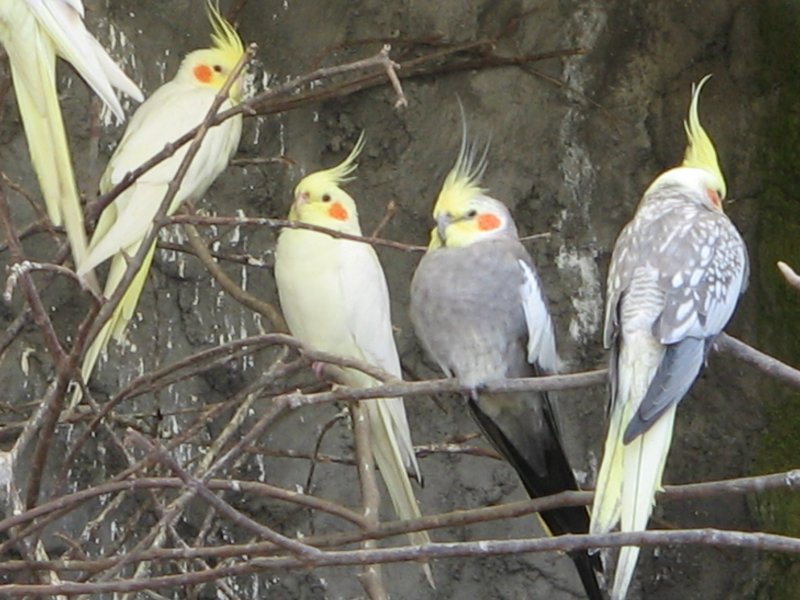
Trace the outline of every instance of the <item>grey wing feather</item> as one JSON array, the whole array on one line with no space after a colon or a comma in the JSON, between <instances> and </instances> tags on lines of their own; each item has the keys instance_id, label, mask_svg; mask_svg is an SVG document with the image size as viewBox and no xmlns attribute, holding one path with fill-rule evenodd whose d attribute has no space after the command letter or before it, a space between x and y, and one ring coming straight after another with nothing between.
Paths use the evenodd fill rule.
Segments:
<instances>
[{"instance_id":1,"label":"grey wing feather","mask_svg":"<svg viewBox=\"0 0 800 600\"><path fill-rule=\"evenodd\" d=\"M672 246L680 251L672 253L666 257L670 264L662 270L661 286L666 294L665 306L661 316L655 326L654 332L663 344L673 344L687 337L703 338L717 335L724 327L732 315L738 300L745 287L748 269L746 248L738 233L728 220L708 219L698 222L692 229L685 229L679 243Z\"/></svg>"},{"instance_id":2,"label":"grey wing feather","mask_svg":"<svg viewBox=\"0 0 800 600\"><path fill-rule=\"evenodd\" d=\"M637 240L633 221L624 228L615 244L607 280L607 295L603 339L605 348L611 348L618 334L619 322L619 302L625 289L629 287L635 265L631 259L634 255L631 250Z\"/></svg>"},{"instance_id":3,"label":"grey wing feather","mask_svg":"<svg viewBox=\"0 0 800 600\"><path fill-rule=\"evenodd\" d=\"M662 360L638 409L626 428L623 440L625 445L650 428L667 408L681 400L688 391L704 364L707 344L705 340L689 337L677 343L667 346Z\"/></svg>"}]
</instances>

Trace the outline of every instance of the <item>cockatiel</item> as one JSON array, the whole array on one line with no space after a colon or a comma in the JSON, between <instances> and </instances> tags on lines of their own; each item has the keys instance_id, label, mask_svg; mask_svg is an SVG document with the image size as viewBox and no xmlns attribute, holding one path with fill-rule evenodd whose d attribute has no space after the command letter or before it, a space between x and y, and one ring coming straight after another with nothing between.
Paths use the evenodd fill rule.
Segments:
<instances>
[{"instance_id":1,"label":"cockatiel","mask_svg":"<svg viewBox=\"0 0 800 600\"><path fill-rule=\"evenodd\" d=\"M117 89L140 102L143 98L140 90L122 71L86 29L83 22L84 10L81 0L0 0L0 41L8 53L17 100L34 169L40 185L50 219L56 227L64 224L76 264L80 264L86 255L87 243L82 210L75 181L69 147L59 104L56 86L56 53L70 63L121 122L125 116L113 88Z\"/></svg>"},{"instance_id":2,"label":"cockatiel","mask_svg":"<svg viewBox=\"0 0 800 600\"><path fill-rule=\"evenodd\" d=\"M610 367L611 391L610 421L592 513L591 533L607 533L619 522L622 531L645 530L661 480L672 436L676 408L700 372L713 341L729 321L747 281L748 261L745 244L721 206L727 190L713 144L698 120L698 98L706 77L693 90L686 129L688 143L683 164L660 175L646 190L632 221L624 228L615 245L608 277L604 342L612 351ZM621 548L611 597L621 600L626 597L640 548L633 546Z\"/></svg>"},{"instance_id":3,"label":"cockatiel","mask_svg":"<svg viewBox=\"0 0 800 600\"><path fill-rule=\"evenodd\" d=\"M312 348L341 356L360 359L400 378L401 370L392 330L388 289L383 271L375 251L369 244L337 238L307 229L282 229L278 239L275 258L275 275L281 306L291 333ZM367 411L373 455L384 480L396 512L401 519L413 519L421 516L408 475L409 471L421 481L419 468L414 452L402 397L363 401ZM341 187L357 167L355 161L363 146L363 133L349 156L337 166L308 175L297 184L289 219L354 235L362 235L355 202ZM356 369L335 367L330 371L339 382L352 387L371 387L379 382ZM431 542L426 532L409 534L410 542L419 545ZM430 580L427 564L424 568Z\"/></svg>"},{"instance_id":4,"label":"cockatiel","mask_svg":"<svg viewBox=\"0 0 800 600\"><path fill-rule=\"evenodd\" d=\"M244 54L244 47L237 33L209 1L207 5L213 30L212 47L191 52L184 58L174 79L164 84L138 108L109 163L99 184L104 194L121 181L125 175L202 122L217 95ZM134 256L146 235L174 177L189 148L187 143L171 156L145 173L103 211L90 243L88 256L77 272L82 275L107 259L112 259L104 290L106 299L113 294L123 277L128 265L126 257ZM168 210L170 216L189 198L200 198L226 166L238 147L242 125L241 114L209 129ZM112 335L119 340L123 339L126 327L133 315L149 271L155 248L155 242L151 247L142 266L109 320L87 350L82 366L82 376L87 382L97 359ZM243 94L242 76L230 87L229 96L221 106L222 111L240 102Z\"/></svg>"},{"instance_id":5,"label":"cockatiel","mask_svg":"<svg viewBox=\"0 0 800 600\"><path fill-rule=\"evenodd\" d=\"M486 166L486 151L479 157L474 144L468 144L465 124L462 145L454 168L448 173L433 211L436 224L427 253L422 258L411 282L410 318L422 346L447 376L455 377L476 391L481 384L502 379L555 373L559 366L553 324L534 264L518 238L517 229L505 204L488 196L479 183ZM466 399L472 414L492 444L514 468L531 498L579 489L563 448L556 412L547 393L479 394L475 391ZM588 532L589 513L581 506L542 512L541 521L552 535ZM601 568L600 559L582 551L571 554L589 599L602 600L595 573Z\"/></svg>"}]
</instances>

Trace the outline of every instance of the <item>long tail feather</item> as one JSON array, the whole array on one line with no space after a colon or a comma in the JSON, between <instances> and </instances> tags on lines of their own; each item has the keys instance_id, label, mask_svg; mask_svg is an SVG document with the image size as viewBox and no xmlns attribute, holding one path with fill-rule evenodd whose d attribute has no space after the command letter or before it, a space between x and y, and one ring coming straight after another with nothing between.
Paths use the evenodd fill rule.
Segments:
<instances>
[{"instance_id":1,"label":"long tail feather","mask_svg":"<svg viewBox=\"0 0 800 600\"><path fill-rule=\"evenodd\" d=\"M625 472L621 516L621 531L642 531L646 529L654 504L655 493L661 488L661 481L672 436L676 405L672 405L648 431L631 442L624 449ZM626 546L621 549L616 571L612 593L612 600L622 600L626 597L634 572L640 550L639 546Z\"/></svg>"},{"instance_id":2,"label":"long tail feather","mask_svg":"<svg viewBox=\"0 0 800 600\"><path fill-rule=\"evenodd\" d=\"M84 381L88 383L99 356L103 353L112 337L118 341L122 341L128 324L132 318L147 279L156 246L155 242L146 255L142 265L134 278L125 294L109 319L96 337L91 343L84 356L81 367L81 374ZM118 287L127 269L128 264L124 256L118 254L112 260L104 291L105 298L110 298ZM73 408L80 400L82 395L78 387L71 401ZM127 248L129 254L134 254L138 250L138 246Z\"/></svg>"},{"instance_id":3,"label":"long tail feather","mask_svg":"<svg viewBox=\"0 0 800 600\"><path fill-rule=\"evenodd\" d=\"M370 438L374 457L385 483L396 513L403 520L416 519L422 516L409 478L403 453L398 442L390 402L397 399L383 398L365 401L370 428ZM426 531L408 533L410 543L419 546L430 544L430 538ZM431 586L435 587L429 564L425 563L423 569Z\"/></svg>"},{"instance_id":4,"label":"long tail feather","mask_svg":"<svg viewBox=\"0 0 800 600\"><path fill-rule=\"evenodd\" d=\"M87 239L84 228L83 215L74 175L68 143L55 86L55 56L47 40L41 37L23 51L30 53L36 53L36 57L27 56L20 58L18 54L19 50L12 45L8 48L15 91L33 165L39 181L49 217L55 225L64 225L76 265L80 265L87 254Z\"/></svg>"},{"instance_id":5,"label":"long tail feather","mask_svg":"<svg viewBox=\"0 0 800 600\"><path fill-rule=\"evenodd\" d=\"M622 487L624 472L623 447L622 439L623 433L622 423L623 419L623 411L618 408L612 413L606 438L601 466L597 478L595 495L591 513L590 534L604 534L609 532L619 523L621 511L622 493Z\"/></svg>"},{"instance_id":6,"label":"long tail feather","mask_svg":"<svg viewBox=\"0 0 800 600\"><path fill-rule=\"evenodd\" d=\"M540 460L543 464L537 469L531 457L526 457L524 449L528 440L515 440L512 433L513 427L508 424L504 427L502 419L505 415L498 413L495 420L475 401L471 399L468 403L476 420L490 441L516 471L531 498L543 497L567 490L579 490L578 486L552 419L544 419L548 426L543 430L534 432L528 431L527 435L538 436L537 445L543 449ZM561 535L567 533L586 533L589 529L590 521L588 512L582 507L568 507L540 513L540 519L549 535ZM570 553L589 600L604 600L597 579L597 572L602 572L602 564L599 556L585 551ZM480 401L482 405L490 407L491 396L483 396ZM541 398L545 411L549 411L549 399L543 394Z\"/></svg>"},{"instance_id":7,"label":"long tail feather","mask_svg":"<svg viewBox=\"0 0 800 600\"><path fill-rule=\"evenodd\" d=\"M124 120L124 112L112 87L117 88L127 95L141 102L143 98L142 93L136 85L117 65L102 46L87 30L80 13L76 12L75 7L63 2L36 2L29 3L37 18L46 31L58 53L74 66L80 75L116 116L119 121Z\"/></svg>"},{"instance_id":8,"label":"long tail feather","mask_svg":"<svg viewBox=\"0 0 800 600\"><path fill-rule=\"evenodd\" d=\"M650 428L627 443L625 436L628 425L635 417L665 356L665 349L648 331L629 335L612 357L613 387L612 411L592 512L591 533L607 533L619 523L621 532L645 531L652 510L656 491L659 489L672 434L676 403L667 408ZM639 553L639 547L627 546L620 550L612 592L612 600L624 600L632 580Z\"/></svg>"}]
</instances>

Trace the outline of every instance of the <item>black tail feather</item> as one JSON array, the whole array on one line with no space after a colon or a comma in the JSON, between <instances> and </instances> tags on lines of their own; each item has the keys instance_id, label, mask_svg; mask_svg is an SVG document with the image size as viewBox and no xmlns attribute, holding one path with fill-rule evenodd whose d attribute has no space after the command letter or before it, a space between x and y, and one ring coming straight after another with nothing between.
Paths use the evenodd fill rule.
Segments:
<instances>
[{"instance_id":1,"label":"black tail feather","mask_svg":"<svg viewBox=\"0 0 800 600\"><path fill-rule=\"evenodd\" d=\"M498 423L488 416L472 398L468 402L474 417L490 441L516 471L530 497L535 498L556 494L562 491L579 489L563 448L546 395L542 395L543 409L547 416L544 420L545 431L530 431L530 435L537 435L541 457L537 460L545 464L535 465L537 459L524 456ZM588 533L590 519L586 507L565 507L540 513L540 515L552 536L570 533ZM600 589L596 574L603 571L599 553L591 554L587 551L577 551L569 554L575 565L589 600L604 600L604 596Z\"/></svg>"}]
</instances>

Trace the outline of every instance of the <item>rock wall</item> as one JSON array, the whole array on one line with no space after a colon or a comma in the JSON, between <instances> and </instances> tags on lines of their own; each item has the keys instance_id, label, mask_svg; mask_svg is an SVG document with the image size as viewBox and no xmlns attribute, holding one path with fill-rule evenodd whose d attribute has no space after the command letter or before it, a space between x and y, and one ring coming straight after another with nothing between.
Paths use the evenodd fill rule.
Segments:
<instances>
[{"instance_id":1,"label":"rock wall","mask_svg":"<svg viewBox=\"0 0 800 600\"><path fill-rule=\"evenodd\" d=\"M692 83L713 72L700 104L700 117L716 144L729 189L728 213L748 240L752 264L751 287L728 331L789 361L797 363L797 298L777 276L773 263L778 257L798 265L796 177L796 84L798 7L788 1L600 1L445 0L440 2L253 0L223 3L223 10L234 8L242 38L259 46L254 86L273 85L314 68L370 56L388 39L398 59L494 37L496 55L517 56L582 47L583 52L516 66L449 71L403 80L409 107L397 112L389 84L273 115L248 117L236 165L232 165L195 207L212 214L284 217L300 175L339 162L364 129L367 139L357 176L347 189L358 202L363 230L372 231L393 200L398 210L381 235L412 244L427 243L432 202L457 152L460 136L459 97L474 135L491 139L490 163L484 182L494 196L509 204L522 234L549 234L526 243L539 268L556 322L559 348L571 371L596 368L606 361L601 342L604 280L612 246L649 182L661 171L680 162L685 144L683 125ZM709 367L679 410L665 482L680 483L743 476L791 467L796 453L796 396L762 378L746 365L712 354ZM98 399L110 396L133 377L205 348L267 329L265 321L224 294L191 254L162 249L142 299L127 348L113 348L91 384ZM183 54L208 42L208 27L200 0L88 2L87 21L148 95L173 75ZM783 567L754 552L683 546L643 549L631 598L666 599L794 598ZM433 563L437 590L429 589L417 565L386 566L386 585L395 599L578 598L583 593L568 558L554 555L522 555ZM154 435L175 436L204 408L231 397L255 380L274 357L267 353L134 399L123 410ZM434 454L421 461L427 484L417 492L425 514L521 500L525 495L512 470L495 460L460 454ZM657 506L652 526L757 529L767 525L797 534L796 498L727 496ZM71 70L61 68L60 84L81 188L88 198L123 129L101 119L99 140L94 134L88 92ZM580 482L593 485L603 443L606 390L596 388L558 395L565 438ZM352 570L325 569L240 580L242 597L355 599L364 595ZM54 369L36 329L30 326L2 359L0 378L8 405L24 405L42 396ZM271 267L275 235L268 227L205 231L220 238L215 250L261 258L263 266L221 263L250 293L277 304ZM389 281L398 343L408 377L436 377L435 369L420 356L407 315L409 280L420 255L383 248L379 250ZM409 421L416 444L440 443L477 430L457 398L408 400ZM12 93L6 93L0 117L0 168L14 181L37 194ZM312 452L322 425L336 415L336 407L297 411L274 428L258 446ZM289 510L284 505L244 496L235 505L290 533L328 527L328 520ZM311 492L354 506L358 504L356 469L324 461L316 466ZM304 484L310 467L306 461L260 456L241 465L242 475L290 487ZM89 304L72 285L60 280L44 293L60 333L71 332ZM525 518L433 533L435 540L541 535L536 519ZM120 468L97 439L97 451L73 478L79 486L100 481ZM353 437L344 419L327 434L320 450L327 455L348 456ZM51 257L53 239L39 234L25 240L30 257ZM35 216L20 194L9 193L20 229ZM225 423L211 420L199 439L209 444ZM0 314L9 324L21 308L20 294ZM197 457L203 448L188 443L177 456L183 462ZM164 242L186 243L180 227L162 233ZM68 444L73 427L59 427L61 443ZM3 420L10 426L20 418L9 409Z\"/></svg>"}]
</instances>

